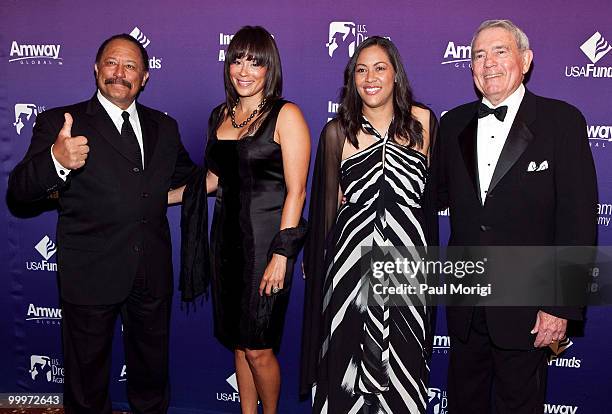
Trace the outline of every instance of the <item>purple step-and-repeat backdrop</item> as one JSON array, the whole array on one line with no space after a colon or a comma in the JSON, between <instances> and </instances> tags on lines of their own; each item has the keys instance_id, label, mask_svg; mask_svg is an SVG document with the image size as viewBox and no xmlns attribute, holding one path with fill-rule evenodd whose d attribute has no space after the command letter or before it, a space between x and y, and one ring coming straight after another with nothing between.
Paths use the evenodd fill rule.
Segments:
<instances>
[{"instance_id":1,"label":"purple step-and-repeat backdrop","mask_svg":"<svg viewBox=\"0 0 612 414\"><path fill-rule=\"evenodd\" d=\"M343 69L356 44L375 34L391 37L400 50L418 100L430 106L438 116L457 105L475 99L470 73L470 42L473 31L484 18L511 18L528 33L536 59L528 87L536 93L568 101L580 108L587 119L589 139L597 167L600 195L599 218L600 244L609 245L612 239L609 223L612 216L612 114L610 103L612 92L612 4L607 0L555 0L495 3L463 0L354 2L348 0L299 2L158 1L109 3L68 1L38 2L3 0L0 5L0 105L1 117L0 140L1 190L4 195L8 173L25 153L37 115L47 109L88 99L94 93L93 60L101 40L120 32L130 33L142 42L151 57L151 77L140 102L168 113L179 121L185 145L196 162L202 163L207 118L212 108L223 100L222 69L225 49L233 33L245 24L263 25L275 35L283 62L286 97L299 105L306 116L315 145L323 124L336 113ZM0 278L0 367L0 392L61 392L63 377L60 331L61 319L56 284L55 239L56 212L52 211L26 218L14 216L2 202L0 249L2 268ZM184 313L175 294L172 328L172 410L215 413L240 412L231 354L214 341L209 303L196 312ZM584 331L572 337L564 353L550 359L549 389L544 413L612 413L609 345L611 341L612 308L590 308ZM309 413L309 402L298 402L297 386L303 283L295 283L280 357L283 377L280 412ZM436 332L432 369L429 413L447 413L445 376L449 342L441 315ZM118 326L113 357L112 393L116 408L127 408L123 384L127 377L121 347L121 332ZM179 239L179 207L172 207L169 212L176 247ZM441 215L443 238L448 235L448 217ZM40 373L36 367L47 360L51 368ZM175 270L179 259L175 248Z\"/></svg>"}]
</instances>

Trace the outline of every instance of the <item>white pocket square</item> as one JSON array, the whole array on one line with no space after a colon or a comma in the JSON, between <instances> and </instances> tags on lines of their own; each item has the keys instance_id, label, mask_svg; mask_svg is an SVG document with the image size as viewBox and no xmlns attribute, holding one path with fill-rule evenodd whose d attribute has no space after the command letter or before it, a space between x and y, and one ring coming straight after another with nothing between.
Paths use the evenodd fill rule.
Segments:
<instances>
[{"instance_id":1,"label":"white pocket square","mask_svg":"<svg viewBox=\"0 0 612 414\"><path fill-rule=\"evenodd\" d=\"M548 169L549 165L547 160L543 160L538 166L535 161L531 161L528 166L527 171L528 172L544 171L544 170Z\"/></svg>"}]
</instances>

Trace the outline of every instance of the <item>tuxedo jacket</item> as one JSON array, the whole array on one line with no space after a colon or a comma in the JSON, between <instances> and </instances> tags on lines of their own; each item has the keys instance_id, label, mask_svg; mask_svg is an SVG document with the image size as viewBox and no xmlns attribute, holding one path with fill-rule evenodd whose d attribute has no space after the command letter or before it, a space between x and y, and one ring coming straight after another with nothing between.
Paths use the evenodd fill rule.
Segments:
<instances>
[{"instance_id":1,"label":"tuxedo jacket","mask_svg":"<svg viewBox=\"0 0 612 414\"><path fill-rule=\"evenodd\" d=\"M60 292L63 300L79 305L96 305L119 303L127 297L137 272L144 272L146 283L152 295L158 297L171 294L173 285L169 224L166 217L168 189L183 185L195 172L196 168L182 145L176 121L159 111L137 104L137 109L143 137L144 169L130 149L124 145L115 125L95 96L91 100L73 105L48 110L38 116L29 148L24 158L12 171L9 178L9 192L16 201L26 202L44 198L55 192L59 193L57 236L57 257ZM90 150L85 166L70 173L65 182L58 176L51 156L50 149L63 125L66 111L73 116L72 136L84 135L87 139Z\"/></svg>"},{"instance_id":2,"label":"tuxedo jacket","mask_svg":"<svg viewBox=\"0 0 612 414\"><path fill-rule=\"evenodd\" d=\"M585 119L576 108L564 102L540 97L526 91L494 171L484 204L481 203L477 162L477 109L480 101L465 104L446 113L441 119L439 155L439 207L449 207L451 232L449 246L588 246L596 244L597 185L594 164L588 141ZM491 338L497 346L512 349L532 349L535 336L531 334L538 308L514 307L510 308L488 307L485 312ZM447 318L449 332L463 340L467 339L473 308L465 307L448 307ZM566 307L540 307L543 311L568 319L582 319L582 309ZM539 167L544 163L549 167L533 172L534 164Z\"/></svg>"}]
</instances>

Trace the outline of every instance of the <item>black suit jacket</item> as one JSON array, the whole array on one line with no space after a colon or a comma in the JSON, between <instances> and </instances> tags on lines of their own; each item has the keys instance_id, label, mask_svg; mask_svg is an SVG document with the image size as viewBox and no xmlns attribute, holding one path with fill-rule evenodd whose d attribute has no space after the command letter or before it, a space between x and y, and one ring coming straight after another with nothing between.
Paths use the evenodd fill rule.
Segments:
<instances>
[{"instance_id":1,"label":"black suit jacket","mask_svg":"<svg viewBox=\"0 0 612 414\"><path fill-rule=\"evenodd\" d=\"M38 116L30 146L23 160L14 168L9 179L9 192L17 201L31 201L44 198L54 192L59 191L59 215L57 229L57 258L61 297L73 304L92 305L118 303L128 296L137 271L145 273L146 283L153 296L159 297L171 294L173 284L169 225L166 217L168 189L182 185L195 171L195 166L181 143L176 121L159 111L137 104L137 109L142 131L145 165L143 169L121 142L121 137L108 114L95 96L90 101L46 111ZM85 166L70 173L65 182L58 176L51 157L50 148L63 124L65 111L73 116L72 136L82 135L87 137L90 150Z\"/></svg>"},{"instance_id":2,"label":"black suit jacket","mask_svg":"<svg viewBox=\"0 0 612 414\"><path fill-rule=\"evenodd\" d=\"M595 170L587 136L585 119L576 108L564 102L540 97L526 91L495 169L484 205L480 201L476 141L478 100L458 107L442 116L440 130L441 138L439 168L439 195L441 207L450 207L451 236L449 246L590 246L596 244L596 226L597 190ZM493 342L500 347L516 349L533 349L534 335L530 334L538 308L514 307L510 308L490 307L486 309L487 323ZM473 308L448 308L447 317L449 332L466 340ZM541 308L552 315L570 319L582 319L582 308ZM534 162L539 165L547 160L548 169L536 172L528 172L529 163Z\"/></svg>"}]
</instances>

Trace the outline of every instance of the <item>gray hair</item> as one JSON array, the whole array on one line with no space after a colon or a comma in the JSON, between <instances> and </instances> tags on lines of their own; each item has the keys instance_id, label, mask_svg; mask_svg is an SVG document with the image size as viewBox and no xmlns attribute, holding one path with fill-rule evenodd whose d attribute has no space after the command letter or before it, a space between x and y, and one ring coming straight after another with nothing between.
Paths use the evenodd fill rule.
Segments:
<instances>
[{"instance_id":1,"label":"gray hair","mask_svg":"<svg viewBox=\"0 0 612 414\"><path fill-rule=\"evenodd\" d=\"M524 51L529 49L529 40L526 34L517 26L511 21L506 19L501 19L497 20L487 20L482 22L474 34L471 43L472 50L476 38L483 30L491 28L501 28L506 30L514 36L517 46L520 51Z\"/></svg>"}]
</instances>

